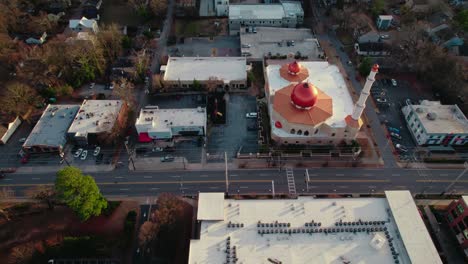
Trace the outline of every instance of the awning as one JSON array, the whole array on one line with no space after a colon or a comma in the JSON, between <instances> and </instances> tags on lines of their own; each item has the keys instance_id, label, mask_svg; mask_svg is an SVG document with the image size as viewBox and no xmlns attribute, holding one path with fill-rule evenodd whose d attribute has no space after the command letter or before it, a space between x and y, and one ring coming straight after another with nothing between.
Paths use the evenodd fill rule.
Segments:
<instances>
[{"instance_id":1,"label":"awning","mask_svg":"<svg viewBox=\"0 0 468 264\"><path fill-rule=\"evenodd\" d=\"M149 133L143 132L145 133L140 133L139 136L138 141L142 143L145 143L152 142L152 138L147 134Z\"/></svg>"}]
</instances>

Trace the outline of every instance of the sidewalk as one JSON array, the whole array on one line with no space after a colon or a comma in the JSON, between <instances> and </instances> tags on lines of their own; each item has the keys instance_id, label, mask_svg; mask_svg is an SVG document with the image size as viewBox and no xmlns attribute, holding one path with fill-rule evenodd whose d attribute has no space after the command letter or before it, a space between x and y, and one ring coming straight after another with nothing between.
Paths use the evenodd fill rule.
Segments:
<instances>
[{"instance_id":1,"label":"sidewalk","mask_svg":"<svg viewBox=\"0 0 468 264\"><path fill-rule=\"evenodd\" d=\"M59 166L26 166L17 168L15 174L27 174L48 173L55 173L61 169L65 168L68 166L64 164L63 164ZM89 165L87 166L79 166L78 168L82 170L84 174L85 173L99 172L110 171L114 170L114 165Z\"/></svg>"}]
</instances>

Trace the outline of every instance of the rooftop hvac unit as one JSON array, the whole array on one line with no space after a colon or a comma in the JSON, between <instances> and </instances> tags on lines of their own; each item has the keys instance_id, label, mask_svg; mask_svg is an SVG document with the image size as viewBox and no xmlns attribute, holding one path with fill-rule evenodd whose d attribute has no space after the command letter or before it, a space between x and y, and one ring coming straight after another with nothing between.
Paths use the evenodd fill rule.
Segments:
<instances>
[{"instance_id":1,"label":"rooftop hvac unit","mask_svg":"<svg viewBox=\"0 0 468 264\"><path fill-rule=\"evenodd\" d=\"M427 114L427 119L432 120L436 120L437 118L437 114L432 112Z\"/></svg>"},{"instance_id":2,"label":"rooftop hvac unit","mask_svg":"<svg viewBox=\"0 0 468 264\"><path fill-rule=\"evenodd\" d=\"M422 108L418 107L417 109L416 107L416 112L419 113L423 113L424 111Z\"/></svg>"}]
</instances>

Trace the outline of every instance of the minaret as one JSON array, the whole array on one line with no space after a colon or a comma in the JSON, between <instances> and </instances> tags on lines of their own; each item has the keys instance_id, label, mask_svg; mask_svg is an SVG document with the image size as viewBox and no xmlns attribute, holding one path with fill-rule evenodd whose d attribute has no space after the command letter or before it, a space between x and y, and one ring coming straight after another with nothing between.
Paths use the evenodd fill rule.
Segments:
<instances>
[{"instance_id":1,"label":"minaret","mask_svg":"<svg viewBox=\"0 0 468 264\"><path fill-rule=\"evenodd\" d=\"M369 75L368 76L365 84L360 94L359 100L357 102L354 107L354 109L351 118L356 121L359 121L365 107L366 101L370 94L370 90L375 80L375 76L378 72L379 66L378 64L374 64Z\"/></svg>"}]
</instances>

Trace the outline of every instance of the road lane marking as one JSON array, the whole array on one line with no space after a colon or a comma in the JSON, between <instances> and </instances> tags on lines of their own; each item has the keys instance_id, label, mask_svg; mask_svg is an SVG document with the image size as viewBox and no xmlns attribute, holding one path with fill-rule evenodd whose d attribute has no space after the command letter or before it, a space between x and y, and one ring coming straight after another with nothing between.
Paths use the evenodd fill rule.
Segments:
<instances>
[{"instance_id":1,"label":"road lane marking","mask_svg":"<svg viewBox=\"0 0 468 264\"><path fill-rule=\"evenodd\" d=\"M232 174L228 176L234 177L237 177L239 175L235 174Z\"/></svg>"},{"instance_id":2,"label":"road lane marking","mask_svg":"<svg viewBox=\"0 0 468 264\"><path fill-rule=\"evenodd\" d=\"M259 176L264 177L269 176L269 174L268 174L263 173L259 174Z\"/></svg>"},{"instance_id":3,"label":"road lane marking","mask_svg":"<svg viewBox=\"0 0 468 264\"><path fill-rule=\"evenodd\" d=\"M171 176L169 177L176 178L180 178L180 176L178 175L173 175L175 176Z\"/></svg>"},{"instance_id":4,"label":"road lane marking","mask_svg":"<svg viewBox=\"0 0 468 264\"><path fill-rule=\"evenodd\" d=\"M203 178L210 177L208 175L201 175L199 176Z\"/></svg>"},{"instance_id":5,"label":"road lane marking","mask_svg":"<svg viewBox=\"0 0 468 264\"><path fill-rule=\"evenodd\" d=\"M344 174L336 174L336 176L344 176Z\"/></svg>"},{"instance_id":6,"label":"road lane marking","mask_svg":"<svg viewBox=\"0 0 468 264\"><path fill-rule=\"evenodd\" d=\"M220 187L209 187L209 189L218 189Z\"/></svg>"},{"instance_id":7,"label":"road lane marking","mask_svg":"<svg viewBox=\"0 0 468 264\"><path fill-rule=\"evenodd\" d=\"M368 186L368 188L376 188L378 186Z\"/></svg>"},{"instance_id":8,"label":"road lane marking","mask_svg":"<svg viewBox=\"0 0 468 264\"><path fill-rule=\"evenodd\" d=\"M309 174L309 176L319 176L316 174Z\"/></svg>"},{"instance_id":9,"label":"road lane marking","mask_svg":"<svg viewBox=\"0 0 468 264\"><path fill-rule=\"evenodd\" d=\"M120 179L125 177L120 176L116 176L118 177L114 177Z\"/></svg>"},{"instance_id":10,"label":"road lane marking","mask_svg":"<svg viewBox=\"0 0 468 264\"><path fill-rule=\"evenodd\" d=\"M366 174L363 175L365 176L373 176L373 174L366 173Z\"/></svg>"},{"instance_id":11,"label":"road lane marking","mask_svg":"<svg viewBox=\"0 0 468 264\"><path fill-rule=\"evenodd\" d=\"M349 186L336 186L339 188L349 188Z\"/></svg>"},{"instance_id":12,"label":"road lane marking","mask_svg":"<svg viewBox=\"0 0 468 264\"><path fill-rule=\"evenodd\" d=\"M3 180L7 181L11 181L13 179L7 178Z\"/></svg>"},{"instance_id":13,"label":"road lane marking","mask_svg":"<svg viewBox=\"0 0 468 264\"><path fill-rule=\"evenodd\" d=\"M148 178L146 179L151 178L152 178L152 176L144 176L144 178Z\"/></svg>"},{"instance_id":14,"label":"road lane marking","mask_svg":"<svg viewBox=\"0 0 468 264\"><path fill-rule=\"evenodd\" d=\"M150 190L159 190L161 188L150 188Z\"/></svg>"},{"instance_id":15,"label":"road lane marking","mask_svg":"<svg viewBox=\"0 0 468 264\"><path fill-rule=\"evenodd\" d=\"M247 186L240 186L240 189L246 189L250 187Z\"/></svg>"},{"instance_id":16,"label":"road lane marking","mask_svg":"<svg viewBox=\"0 0 468 264\"><path fill-rule=\"evenodd\" d=\"M416 180L416 182L424 182L428 183L426 182L433 183L449 183L454 181L452 180L440 180L432 179L434 180L429 179L427 180ZM468 183L468 180L459 180L456 182L461 183Z\"/></svg>"},{"instance_id":17,"label":"road lane marking","mask_svg":"<svg viewBox=\"0 0 468 264\"><path fill-rule=\"evenodd\" d=\"M440 176L444 177L449 176L449 174L440 174Z\"/></svg>"},{"instance_id":18,"label":"road lane marking","mask_svg":"<svg viewBox=\"0 0 468 264\"><path fill-rule=\"evenodd\" d=\"M367 180L363 180L345 179L333 180L329 180L323 179L325 180L310 180L309 183L311 182L330 183L342 183L346 182L357 183L385 183L392 182L389 180L372 180L374 179Z\"/></svg>"},{"instance_id":19,"label":"road lane marking","mask_svg":"<svg viewBox=\"0 0 468 264\"><path fill-rule=\"evenodd\" d=\"M124 191L128 191L130 189L126 188L121 188L118 190Z\"/></svg>"},{"instance_id":20,"label":"road lane marking","mask_svg":"<svg viewBox=\"0 0 468 264\"><path fill-rule=\"evenodd\" d=\"M40 178L32 178L32 180L40 180Z\"/></svg>"},{"instance_id":21,"label":"road lane marking","mask_svg":"<svg viewBox=\"0 0 468 264\"><path fill-rule=\"evenodd\" d=\"M400 176L400 174L392 174L392 176Z\"/></svg>"}]
</instances>

